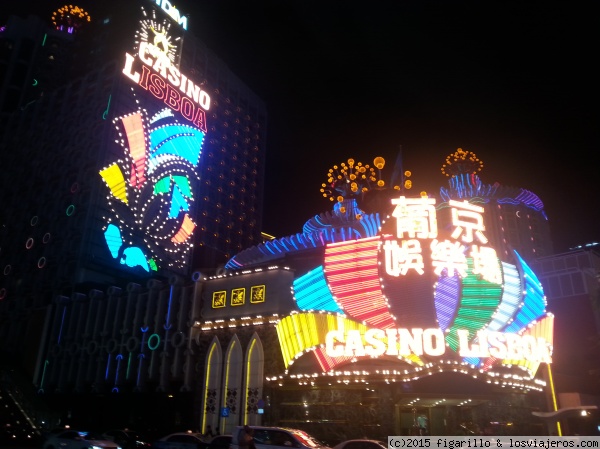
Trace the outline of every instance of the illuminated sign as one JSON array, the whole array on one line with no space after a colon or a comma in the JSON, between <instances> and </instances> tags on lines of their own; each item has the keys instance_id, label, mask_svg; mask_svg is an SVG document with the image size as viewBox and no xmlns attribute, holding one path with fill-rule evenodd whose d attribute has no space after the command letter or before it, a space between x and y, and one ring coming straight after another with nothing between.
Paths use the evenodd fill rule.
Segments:
<instances>
[{"instance_id":1,"label":"illuminated sign","mask_svg":"<svg viewBox=\"0 0 600 449\"><path fill-rule=\"evenodd\" d=\"M440 328L428 329L380 329L372 328L363 333L359 330L349 330L345 332L341 330L329 331L326 336L326 352L329 357L392 356L426 355L438 357L444 355L446 351L444 334ZM458 354L463 357L493 357L503 359L523 359L533 362L539 362L550 363L551 359L549 345L545 338L508 333L481 331L477 332L478 344L470 343L469 331L465 329L457 330L459 338Z\"/></svg>"},{"instance_id":2,"label":"illuminated sign","mask_svg":"<svg viewBox=\"0 0 600 449\"><path fill-rule=\"evenodd\" d=\"M435 207L435 199L424 197L417 199L400 198L392 202L396 207L393 213L397 223L397 238L403 239L400 246L396 240L387 240L384 246L386 272L393 276L405 275L411 269L423 275L425 269L422 254L421 239L433 239L430 244L430 252L434 273L439 276L444 270L450 277L458 273L464 278L467 274L467 257L472 257L474 265L474 273L496 283L502 282L495 249L487 246L488 240L483 233L485 229L483 222L483 208L472 204L467 201L450 201L453 231L450 239L438 240L437 220ZM469 252L464 244L470 244Z\"/></svg>"},{"instance_id":3,"label":"illuminated sign","mask_svg":"<svg viewBox=\"0 0 600 449\"><path fill-rule=\"evenodd\" d=\"M256 286L251 286L249 300L250 304L262 303L265 301L266 291L266 285L258 285ZM246 304L246 288L233 288L231 291L231 306L238 306ZM217 291L212 293L212 308L214 309L226 307L227 303L227 291Z\"/></svg>"},{"instance_id":4,"label":"illuminated sign","mask_svg":"<svg viewBox=\"0 0 600 449\"><path fill-rule=\"evenodd\" d=\"M140 267L147 273L168 267L180 269L185 265L192 246L191 236L195 228L191 211L194 199L192 179L198 178L195 169L199 160L205 134L201 130L186 123L179 123L170 109L166 108L149 118L145 110L137 111L115 119L115 127L122 137L117 143L122 147L123 157L101 170L100 174L110 191L107 201L111 212L104 231L105 238L110 254L122 264L132 268Z\"/></svg>"},{"instance_id":5,"label":"illuminated sign","mask_svg":"<svg viewBox=\"0 0 600 449\"><path fill-rule=\"evenodd\" d=\"M188 29L187 20L187 16L182 16L178 9L167 0L155 0L154 3L158 6L168 15L184 29L186 30Z\"/></svg>"},{"instance_id":6,"label":"illuminated sign","mask_svg":"<svg viewBox=\"0 0 600 449\"><path fill-rule=\"evenodd\" d=\"M152 99L149 103L143 96L134 99L137 106L114 119L116 134L115 144L121 147L122 156L100 170L100 175L108 188L107 202L109 213L104 219L104 237L111 256L122 265L149 275L161 269L180 271L185 269L191 257L192 235L197 225L193 220L194 193L200 175L196 172L207 130L206 113L210 107L210 96L179 70L175 63L180 39L170 32L170 23L165 19L160 21L155 18L156 12L153 8L149 14L142 8L144 17L136 34L134 53L125 53L125 62L122 73L162 103L158 109ZM173 18L179 17L176 9L168 2L156 2ZM131 96L138 97L134 90Z\"/></svg>"},{"instance_id":7,"label":"illuminated sign","mask_svg":"<svg viewBox=\"0 0 600 449\"><path fill-rule=\"evenodd\" d=\"M534 375L540 363L551 363L553 339L553 316L545 312L546 302L541 283L515 250L513 263L500 260L485 234L484 209L476 200L450 200L439 205L430 197L408 198L402 196L391 201L395 207L388 222L383 223L377 236L326 244L322 266L315 268L294 281L294 297L300 311L282 319L276 326L286 367L293 364L295 359L312 352L324 373L340 365L366 357L392 357L406 360L417 366L432 366L452 360L487 371L495 367L519 367Z\"/></svg>"},{"instance_id":8,"label":"illuminated sign","mask_svg":"<svg viewBox=\"0 0 600 449\"><path fill-rule=\"evenodd\" d=\"M148 91L158 99L163 101L166 105L205 132L207 131L205 111L210 109L210 96L180 71L172 62L169 54L170 42L165 30L157 30L151 27L154 37L154 42L140 42L136 57L125 52L125 64L122 72L142 88ZM141 62L141 69L140 64L135 62Z\"/></svg>"}]
</instances>

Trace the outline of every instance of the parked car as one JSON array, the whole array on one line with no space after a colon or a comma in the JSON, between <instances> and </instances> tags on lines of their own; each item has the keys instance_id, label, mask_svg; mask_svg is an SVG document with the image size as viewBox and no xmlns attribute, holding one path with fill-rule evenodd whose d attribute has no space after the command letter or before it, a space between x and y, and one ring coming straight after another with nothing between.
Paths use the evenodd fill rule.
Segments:
<instances>
[{"instance_id":1,"label":"parked car","mask_svg":"<svg viewBox=\"0 0 600 449\"><path fill-rule=\"evenodd\" d=\"M104 432L101 436L105 439L110 440L115 442L124 449L149 449L152 445L144 439L138 432L128 429L111 429Z\"/></svg>"},{"instance_id":2,"label":"parked car","mask_svg":"<svg viewBox=\"0 0 600 449\"><path fill-rule=\"evenodd\" d=\"M106 449L123 449L118 444L113 441L104 439L98 434L91 432L79 430L69 429L49 435L43 444L42 449L95 449L99 448Z\"/></svg>"},{"instance_id":3,"label":"parked car","mask_svg":"<svg viewBox=\"0 0 600 449\"><path fill-rule=\"evenodd\" d=\"M284 427L249 426L254 432L253 437L257 449L271 449L282 448L287 449L291 448L310 449L330 449L324 443L318 440L304 431L296 429ZM232 433L232 440L230 445L230 449L241 449L239 444L245 433L244 426L237 426Z\"/></svg>"},{"instance_id":4,"label":"parked car","mask_svg":"<svg viewBox=\"0 0 600 449\"><path fill-rule=\"evenodd\" d=\"M203 434L194 432L176 432L163 437L152 443L152 449L205 449L212 440L204 436Z\"/></svg>"},{"instance_id":5,"label":"parked car","mask_svg":"<svg viewBox=\"0 0 600 449\"><path fill-rule=\"evenodd\" d=\"M215 437L209 438L207 442L206 449L229 449L232 439L232 435L216 435Z\"/></svg>"},{"instance_id":6,"label":"parked car","mask_svg":"<svg viewBox=\"0 0 600 449\"><path fill-rule=\"evenodd\" d=\"M343 441L336 445L335 445L333 449L387 449L387 443L379 440L369 439L351 439L349 440Z\"/></svg>"}]
</instances>

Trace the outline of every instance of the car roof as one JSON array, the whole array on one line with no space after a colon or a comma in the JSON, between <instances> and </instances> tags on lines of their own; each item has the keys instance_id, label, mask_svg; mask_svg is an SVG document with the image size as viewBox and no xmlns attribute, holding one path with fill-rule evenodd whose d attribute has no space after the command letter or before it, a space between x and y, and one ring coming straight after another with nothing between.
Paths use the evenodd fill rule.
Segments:
<instances>
[{"instance_id":1,"label":"car roof","mask_svg":"<svg viewBox=\"0 0 600 449\"><path fill-rule=\"evenodd\" d=\"M175 432L164 436L163 438L167 438L172 436L181 435L189 435L194 436L199 438L203 438L205 436L201 433L195 432Z\"/></svg>"},{"instance_id":2,"label":"car roof","mask_svg":"<svg viewBox=\"0 0 600 449\"><path fill-rule=\"evenodd\" d=\"M354 442L366 442L375 443L383 445L387 448L387 443L381 440L375 439L361 438L363 439L351 439L342 441L334 446L333 447L334 449L338 447L341 447L347 443Z\"/></svg>"},{"instance_id":3,"label":"car roof","mask_svg":"<svg viewBox=\"0 0 600 449\"><path fill-rule=\"evenodd\" d=\"M267 426L249 425L249 427L253 429L264 430L274 429L275 430L282 430L295 431L306 432L302 430L295 428L276 426ZM237 428L242 429L245 427L243 426L237 426Z\"/></svg>"},{"instance_id":4,"label":"car roof","mask_svg":"<svg viewBox=\"0 0 600 449\"><path fill-rule=\"evenodd\" d=\"M60 438L61 435L65 433L70 433L72 432L77 433L84 437L93 437L93 439L97 441L102 440L104 441L104 438L103 438L101 433L97 432L78 429L65 429L57 433L53 433L53 434L49 436L49 438L58 437Z\"/></svg>"}]
</instances>

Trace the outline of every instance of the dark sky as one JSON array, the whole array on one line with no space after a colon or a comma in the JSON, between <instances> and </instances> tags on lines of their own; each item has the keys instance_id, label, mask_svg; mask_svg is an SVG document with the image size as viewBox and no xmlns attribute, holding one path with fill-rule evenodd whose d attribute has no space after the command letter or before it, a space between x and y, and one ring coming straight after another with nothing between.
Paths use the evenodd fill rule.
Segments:
<instances>
[{"instance_id":1,"label":"dark sky","mask_svg":"<svg viewBox=\"0 0 600 449\"><path fill-rule=\"evenodd\" d=\"M445 158L459 147L474 152L486 164L480 176L484 183L521 187L536 193L544 202L557 252L591 241L600 241L599 163L598 56L600 22L592 2L524 1L403 0L359 2L279 0L275 1L183 0L173 3L190 18L189 31L204 41L249 87L265 100L269 114L264 231L280 237L300 232L305 220L332 207L319 191L330 167L351 158L371 165L374 156L385 156L390 172L401 145L405 169L411 169L415 195L423 189L436 195L448 180L439 172ZM44 9L62 2L23 0L13 8Z\"/></svg>"}]
</instances>

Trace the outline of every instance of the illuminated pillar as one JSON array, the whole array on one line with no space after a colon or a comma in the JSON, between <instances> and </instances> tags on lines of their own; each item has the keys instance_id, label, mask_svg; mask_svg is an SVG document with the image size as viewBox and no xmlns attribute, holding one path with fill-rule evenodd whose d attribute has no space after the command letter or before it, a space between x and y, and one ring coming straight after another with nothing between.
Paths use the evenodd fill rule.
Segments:
<instances>
[{"instance_id":1,"label":"illuminated pillar","mask_svg":"<svg viewBox=\"0 0 600 449\"><path fill-rule=\"evenodd\" d=\"M558 405L551 368L551 364L547 362L546 366L547 368L545 372L546 382L548 386L546 390L546 395L547 403L551 411L558 411ZM556 431L556 436L562 436L562 431L561 427L560 420L558 420L548 424L550 434L552 435Z\"/></svg>"}]
</instances>

